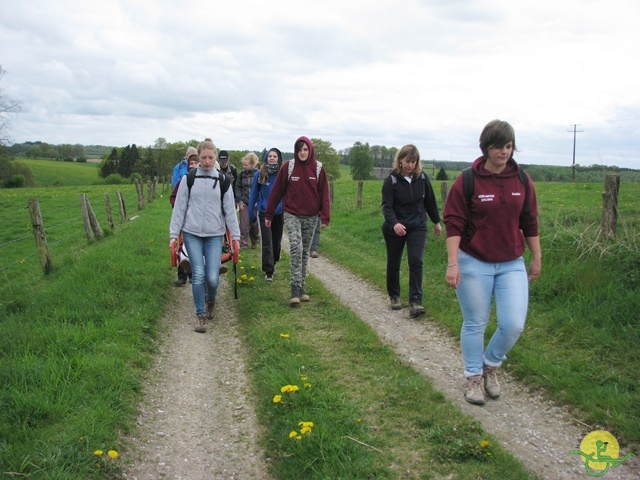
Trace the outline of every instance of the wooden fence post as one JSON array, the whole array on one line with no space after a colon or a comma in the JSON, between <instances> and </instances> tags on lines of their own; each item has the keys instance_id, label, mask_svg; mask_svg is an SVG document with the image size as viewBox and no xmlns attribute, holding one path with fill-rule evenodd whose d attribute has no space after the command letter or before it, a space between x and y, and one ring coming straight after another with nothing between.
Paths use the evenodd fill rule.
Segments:
<instances>
[{"instance_id":1,"label":"wooden fence post","mask_svg":"<svg viewBox=\"0 0 640 480\"><path fill-rule=\"evenodd\" d=\"M86 194L83 193L79 195L80 199L80 203L82 215L84 226L88 241L91 243L95 240L95 236L91 227L86 200Z\"/></svg>"},{"instance_id":2,"label":"wooden fence post","mask_svg":"<svg viewBox=\"0 0 640 480\"><path fill-rule=\"evenodd\" d=\"M137 178L135 179L135 183L138 199L138 210L142 210L144 207L144 189L143 184L142 186Z\"/></svg>"},{"instance_id":3,"label":"wooden fence post","mask_svg":"<svg viewBox=\"0 0 640 480\"><path fill-rule=\"evenodd\" d=\"M106 191L104 194L106 212L108 225L112 231L116 228L114 224L110 205L109 195Z\"/></svg>"},{"instance_id":4,"label":"wooden fence post","mask_svg":"<svg viewBox=\"0 0 640 480\"><path fill-rule=\"evenodd\" d=\"M334 200L334 179L332 175L329 180L329 187L330 203L333 204Z\"/></svg>"},{"instance_id":5,"label":"wooden fence post","mask_svg":"<svg viewBox=\"0 0 640 480\"><path fill-rule=\"evenodd\" d=\"M616 238L618 209L618 196L620 184L620 175L606 175L605 180L603 196L602 224L601 226L603 235L605 239L611 239Z\"/></svg>"},{"instance_id":6,"label":"wooden fence post","mask_svg":"<svg viewBox=\"0 0 640 480\"><path fill-rule=\"evenodd\" d=\"M442 211L444 211L448 194L448 182L443 181L441 184L441 199Z\"/></svg>"},{"instance_id":7,"label":"wooden fence post","mask_svg":"<svg viewBox=\"0 0 640 480\"><path fill-rule=\"evenodd\" d=\"M357 208L360 209L362 208L362 203L363 187L364 181L359 179L358 183L357 198Z\"/></svg>"},{"instance_id":8,"label":"wooden fence post","mask_svg":"<svg viewBox=\"0 0 640 480\"><path fill-rule=\"evenodd\" d=\"M103 236L103 232L100 226L96 216L91 206L89 199L85 195L85 200L89 217L91 227L94 233L99 241Z\"/></svg>"},{"instance_id":9,"label":"wooden fence post","mask_svg":"<svg viewBox=\"0 0 640 480\"><path fill-rule=\"evenodd\" d=\"M117 190L116 195L118 200L121 219L121 223L123 223L127 220L126 209L125 203L121 192Z\"/></svg>"},{"instance_id":10,"label":"wooden fence post","mask_svg":"<svg viewBox=\"0 0 640 480\"><path fill-rule=\"evenodd\" d=\"M39 204L37 198L32 198L28 200L28 206L30 213L33 230L39 257L44 274L47 274L51 272L53 268L46 239Z\"/></svg>"}]
</instances>

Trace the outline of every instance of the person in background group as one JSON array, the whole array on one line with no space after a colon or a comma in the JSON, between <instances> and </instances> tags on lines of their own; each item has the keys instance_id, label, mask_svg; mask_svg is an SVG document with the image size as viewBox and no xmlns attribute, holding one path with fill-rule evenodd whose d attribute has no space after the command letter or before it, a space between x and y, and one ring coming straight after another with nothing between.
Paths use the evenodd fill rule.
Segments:
<instances>
[{"instance_id":1,"label":"person in background group","mask_svg":"<svg viewBox=\"0 0 640 480\"><path fill-rule=\"evenodd\" d=\"M485 404L485 393L491 398L499 398L501 391L497 376L497 371L523 331L528 307L529 283L537 278L541 270L541 251L538 228L538 211L535 190L526 172L520 172L520 168L512 156L516 148L514 129L506 121L494 120L484 127L479 140L482 155L472 164L473 194L470 200L465 197L462 174L455 180L447 199L444 214L447 236L448 263L446 273L446 283L454 288L462 311L461 348L467 386L464 397L468 403ZM498 326L485 350L484 335L490 316L492 297L495 302ZM526 242L533 258L527 271L523 257Z\"/></svg>"},{"instance_id":2,"label":"person in background group","mask_svg":"<svg viewBox=\"0 0 640 480\"><path fill-rule=\"evenodd\" d=\"M225 150L220 150L218 158L218 170L226 175L230 175L232 178L232 183L231 183L234 197L235 199L235 187L237 179L238 174L237 169L233 164L229 162L229 153ZM236 201L237 204L237 198Z\"/></svg>"},{"instance_id":3,"label":"person in background group","mask_svg":"<svg viewBox=\"0 0 640 480\"><path fill-rule=\"evenodd\" d=\"M191 277L191 272L190 263L184 245L181 241L178 250L178 265L177 272L178 277L174 282L174 286L181 287L186 284L187 280ZM194 152L188 155L188 168L199 168L199 158L196 149L192 147ZM169 199L173 209L175 203L175 199L177 194L178 188L184 177L184 175L179 180L172 192Z\"/></svg>"},{"instance_id":4,"label":"person in background group","mask_svg":"<svg viewBox=\"0 0 640 480\"><path fill-rule=\"evenodd\" d=\"M310 258L318 258L318 253L317 253L319 245L320 236L321 228L321 220L319 216L314 230L314 233L311 244L310 249Z\"/></svg>"},{"instance_id":5,"label":"person in background group","mask_svg":"<svg viewBox=\"0 0 640 480\"><path fill-rule=\"evenodd\" d=\"M418 149L410 144L402 147L396 154L392 171L382 184L382 210L384 218L382 230L386 245L387 255L386 282L391 308L399 311L402 307L400 300L400 267L404 248L406 244L409 270L409 292L410 316L415 318L425 314L427 310L422 306L423 294L422 284L423 278L423 259L427 236L427 214L434 225L435 236L440 236L442 229L440 216L433 189L427 175L423 172Z\"/></svg>"},{"instance_id":6,"label":"person in background group","mask_svg":"<svg viewBox=\"0 0 640 480\"><path fill-rule=\"evenodd\" d=\"M255 218L250 221L249 210L249 205L250 195L259 160L255 153L251 152L242 157L242 169L238 174L235 186L235 196L238 206L240 218L240 229L241 233L240 248L248 248L250 243L252 248L256 248L259 238L259 228Z\"/></svg>"},{"instance_id":7,"label":"person in background group","mask_svg":"<svg viewBox=\"0 0 640 480\"><path fill-rule=\"evenodd\" d=\"M224 236L228 227L233 240L239 240L240 234L237 218L235 212L235 203L231 185L221 199L221 175L215 167L217 149L213 142L207 138L197 147L201 165L197 170L193 185L190 191L186 182L180 182L170 223L170 247L175 248L178 237L181 231L191 264L192 274L192 290L196 315L196 332L205 333L207 329L207 320L213 319L215 312L215 302L220 278L219 269Z\"/></svg>"},{"instance_id":8,"label":"person in background group","mask_svg":"<svg viewBox=\"0 0 640 480\"><path fill-rule=\"evenodd\" d=\"M249 219L253 222L258 217L260 227L262 255L262 270L265 274L265 281L273 281L275 266L280 259L282 237L284 224L283 219L282 200L277 204L269 228L265 223L265 214L268 198L282 163L282 155L279 149L273 148L266 153L261 168L255 173L248 204Z\"/></svg>"},{"instance_id":9,"label":"person in background group","mask_svg":"<svg viewBox=\"0 0 640 480\"><path fill-rule=\"evenodd\" d=\"M294 144L294 158L284 164L278 173L275 183L269 196L265 213L265 227L271 227L277 205L283 200L283 214L290 245L291 294L290 305L295 306L310 299L304 288L310 247L318 215L320 215L323 228L330 224L330 205L328 184L326 172L316 160L313 144L307 137L302 136ZM293 167L289 174L289 166Z\"/></svg>"},{"instance_id":10,"label":"person in background group","mask_svg":"<svg viewBox=\"0 0 640 480\"><path fill-rule=\"evenodd\" d=\"M196 154L197 156L197 149L192 146L187 148L185 156L174 166L172 178L172 189L174 189L178 183L181 178L187 173L189 169L188 164L188 159L191 155Z\"/></svg>"}]
</instances>

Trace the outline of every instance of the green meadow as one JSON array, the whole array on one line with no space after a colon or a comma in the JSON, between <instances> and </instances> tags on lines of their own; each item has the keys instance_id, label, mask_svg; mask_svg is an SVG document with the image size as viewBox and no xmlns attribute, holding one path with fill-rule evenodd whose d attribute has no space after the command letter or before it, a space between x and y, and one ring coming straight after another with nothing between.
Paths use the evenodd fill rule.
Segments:
<instances>
[{"instance_id":1,"label":"green meadow","mask_svg":"<svg viewBox=\"0 0 640 480\"><path fill-rule=\"evenodd\" d=\"M97 163L89 162L82 163L68 162L40 159L31 159L21 158L19 162L30 167L33 171L39 186L47 187L48 186L81 186L99 184L104 182L98 175Z\"/></svg>"},{"instance_id":2,"label":"green meadow","mask_svg":"<svg viewBox=\"0 0 640 480\"><path fill-rule=\"evenodd\" d=\"M0 191L0 215L5 226L0 233L0 396L0 472L10 477L61 479L120 478L128 453L122 437L135 428L136 408L157 350L158 321L170 297L175 271L170 267L167 237L170 208L166 193L138 212L134 186L73 186L71 178L92 170L84 164L49 162L67 170L68 186ZM237 306L252 372L252 384L264 433L263 443L275 478L535 478L474 420L465 416L376 337L373 331L339 303L312 278L314 301L295 311L287 307L288 287L285 282L241 284ZM640 337L640 255L638 245L640 184L621 184L618 237L610 242L598 237L603 184L537 183L543 252L543 270L540 279L532 284L530 313L524 335L512 351L505 368L532 386L541 387L551 399L568 406L576 419L594 428L610 430L625 449L637 451L640 441ZM379 287L384 297L385 248L381 235L380 181L365 181L362 209L356 209L357 186L344 169L342 178L336 182L331 225L321 233L321 252ZM425 304L431 321L441 324L457 338L461 320L454 292L445 284L446 254L444 239L429 236L424 273ZM35 253L35 246L26 204L32 196L39 199L54 269L44 276ZM86 193L106 235L102 240L88 244L80 216L79 193ZM122 191L131 221L120 222L114 192ZM106 224L104 194L108 192L116 225L113 232ZM260 264L257 250L243 254L243 265ZM117 458L94 455L95 450L119 452ZM302 433L299 421L313 421L310 432ZM284 385L298 385L298 392L280 392ZM286 257L278 268L287 270Z\"/></svg>"}]
</instances>

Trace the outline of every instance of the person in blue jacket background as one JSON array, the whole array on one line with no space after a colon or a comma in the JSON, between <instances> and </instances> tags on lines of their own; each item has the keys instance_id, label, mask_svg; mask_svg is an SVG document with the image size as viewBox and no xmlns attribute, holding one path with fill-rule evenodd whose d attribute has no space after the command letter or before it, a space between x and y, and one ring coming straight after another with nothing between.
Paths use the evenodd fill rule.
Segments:
<instances>
[{"instance_id":1,"label":"person in blue jacket background","mask_svg":"<svg viewBox=\"0 0 640 480\"><path fill-rule=\"evenodd\" d=\"M172 178L172 189L174 189L182 177L187 174L189 169L188 163L188 159L191 155L198 154L196 147L191 146L187 148L185 156L174 166Z\"/></svg>"},{"instance_id":2,"label":"person in blue jacket background","mask_svg":"<svg viewBox=\"0 0 640 480\"><path fill-rule=\"evenodd\" d=\"M282 201L278 204L270 227L265 226L265 212L268 198L279 170L282 165L282 155L280 150L276 148L271 148L264 157L262 166L255 174L251 187L249 199L249 219L253 223L258 217L261 235L262 257L262 269L265 274L265 281L272 281L276 263L280 258L283 229L283 218Z\"/></svg>"}]
</instances>

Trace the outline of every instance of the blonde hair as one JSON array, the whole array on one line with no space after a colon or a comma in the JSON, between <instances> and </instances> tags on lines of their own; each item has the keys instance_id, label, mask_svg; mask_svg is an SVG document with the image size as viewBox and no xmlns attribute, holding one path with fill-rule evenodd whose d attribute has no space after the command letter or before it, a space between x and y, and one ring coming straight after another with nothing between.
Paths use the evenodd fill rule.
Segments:
<instances>
[{"instance_id":1,"label":"blonde hair","mask_svg":"<svg viewBox=\"0 0 640 480\"><path fill-rule=\"evenodd\" d=\"M402 170L402 166L401 161L406 158L410 157L416 160L416 167L412 175L414 179L418 179L422 172L422 165L420 159L420 155L418 149L413 144L409 144L404 146L397 152L394 160L393 169L396 173L401 174Z\"/></svg>"},{"instance_id":2,"label":"blonde hair","mask_svg":"<svg viewBox=\"0 0 640 480\"><path fill-rule=\"evenodd\" d=\"M252 167L256 167L259 163L259 159L257 155L253 152L250 152L244 156L242 160L243 163L246 159L248 161L250 166Z\"/></svg>"},{"instance_id":3,"label":"blonde hair","mask_svg":"<svg viewBox=\"0 0 640 480\"><path fill-rule=\"evenodd\" d=\"M199 155L203 149L206 149L213 150L217 157L217 149L215 145L211 139L207 138L199 144L197 151Z\"/></svg>"}]
</instances>

